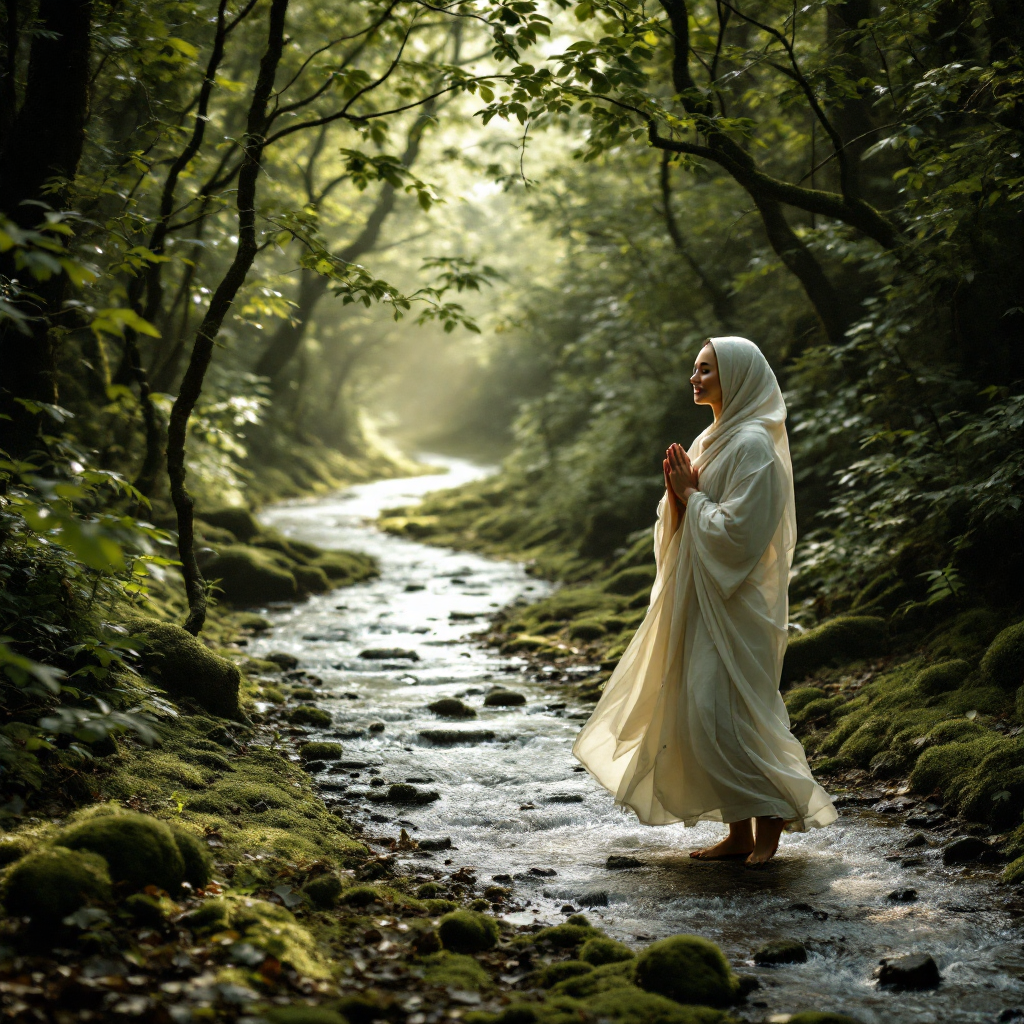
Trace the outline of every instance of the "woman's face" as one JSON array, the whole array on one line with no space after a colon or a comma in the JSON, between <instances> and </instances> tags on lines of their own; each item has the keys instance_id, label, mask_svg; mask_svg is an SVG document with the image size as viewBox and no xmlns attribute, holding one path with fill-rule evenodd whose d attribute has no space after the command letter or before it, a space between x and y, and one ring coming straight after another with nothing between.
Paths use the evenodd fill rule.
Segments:
<instances>
[{"instance_id":1,"label":"woman's face","mask_svg":"<svg viewBox=\"0 0 1024 1024\"><path fill-rule=\"evenodd\" d=\"M719 378L717 357L714 348L710 343L702 348L695 362L694 372L690 380L693 387L693 395L695 404L702 405L711 405L716 411L720 409L723 401L721 384Z\"/></svg>"}]
</instances>

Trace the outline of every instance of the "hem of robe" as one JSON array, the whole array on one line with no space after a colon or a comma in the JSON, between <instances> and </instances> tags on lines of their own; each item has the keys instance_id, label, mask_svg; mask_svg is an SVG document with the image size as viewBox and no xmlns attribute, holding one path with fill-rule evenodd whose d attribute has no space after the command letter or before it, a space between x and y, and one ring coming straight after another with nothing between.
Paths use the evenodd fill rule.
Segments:
<instances>
[{"instance_id":1,"label":"hem of robe","mask_svg":"<svg viewBox=\"0 0 1024 1024\"><path fill-rule=\"evenodd\" d=\"M663 817L656 820L646 820L640 810L628 802L615 801L622 813L633 812L641 825L656 827L682 823L685 828L693 827L704 820L727 824L758 817L776 817L785 819L784 831L791 833L826 827L838 819L838 813L830 802L818 812L801 815L794 814L793 809L790 805L781 806L776 803L759 802L733 806L728 808L717 808L680 816L676 816L662 807Z\"/></svg>"}]
</instances>

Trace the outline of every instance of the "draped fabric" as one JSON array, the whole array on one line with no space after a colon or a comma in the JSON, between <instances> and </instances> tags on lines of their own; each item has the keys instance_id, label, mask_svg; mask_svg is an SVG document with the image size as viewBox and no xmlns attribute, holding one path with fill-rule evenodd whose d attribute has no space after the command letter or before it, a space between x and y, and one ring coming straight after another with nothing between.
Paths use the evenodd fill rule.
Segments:
<instances>
[{"instance_id":1,"label":"draped fabric","mask_svg":"<svg viewBox=\"0 0 1024 1024\"><path fill-rule=\"evenodd\" d=\"M655 825L706 820L730 822L756 816L781 816L793 832L828 825L838 816L827 794L812 778L801 743L792 735L779 684L788 631L788 583L796 537L795 504L784 400L774 374L757 346L742 337L713 338L724 399L720 417L695 439L688 453L699 470L699 490L691 496L678 528L666 495L660 503L654 537L657 572L648 611L573 747L574 755L623 807L632 809L642 823Z\"/></svg>"}]
</instances>

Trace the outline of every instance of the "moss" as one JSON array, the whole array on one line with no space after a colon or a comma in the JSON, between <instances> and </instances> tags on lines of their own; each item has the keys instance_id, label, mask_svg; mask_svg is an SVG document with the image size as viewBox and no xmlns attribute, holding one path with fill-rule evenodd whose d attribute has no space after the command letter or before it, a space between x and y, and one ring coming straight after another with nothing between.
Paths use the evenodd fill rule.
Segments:
<instances>
[{"instance_id":1,"label":"moss","mask_svg":"<svg viewBox=\"0 0 1024 1024\"><path fill-rule=\"evenodd\" d=\"M807 723L827 722L834 711L844 706L845 702L843 698L839 696L828 698L819 699L808 702L799 712L792 715L792 720L795 725L801 725Z\"/></svg>"},{"instance_id":2,"label":"moss","mask_svg":"<svg viewBox=\"0 0 1024 1024\"><path fill-rule=\"evenodd\" d=\"M20 859L31 852L32 846L26 838L12 836L1 836L0 841L0 869Z\"/></svg>"},{"instance_id":3,"label":"moss","mask_svg":"<svg viewBox=\"0 0 1024 1024\"><path fill-rule=\"evenodd\" d=\"M602 965L589 972L571 977L560 982L553 986L553 994L570 996L574 998L586 998L615 989L634 986L635 978L635 961L621 961L616 963Z\"/></svg>"},{"instance_id":4,"label":"moss","mask_svg":"<svg viewBox=\"0 0 1024 1024\"><path fill-rule=\"evenodd\" d=\"M195 835L184 828L172 824L170 828L184 865L184 880L194 887L198 888L203 887L209 882L211 875L211 857L208 849Z\"/></svg>"},{"instance_id":5,"label":"moss","mask_svg":"<svg viewBox=\"0 0 1024 1024\"><path fill-rule=\"evenodd\" d=\"M277 704L284 704L287 698L283 691L276 687L267 685L262 687L259 694L265 702Z\"/></svg>"},{"instance_id":6,"label":"moss","mask_svg":"<svg viewBox=\"0 0 1024 1024\"><path fill-rule=\"evenodd\" d=\"M1004 689L1016 691L1024 682L1024 620L1002 630L989 645L981 661L981 670L992 683Z\"/></svg>"},{"instance_id":7,"label":"moss","mask_svg":"<svg viewBox=\"0 0 1024 1024\"><path fill-rule=\"evenodd\" d=\"M151 619L135 618L126 623L131 632L144 638L145 646L142 652L142 661L146 674L174 698L186 698L212 714L236 720L245 720L238 699L241 676L238 668L231 662L216 656L201 642L178 626Z\"/></svg>"},{"instance_id":8,"label":"moss","mask_svg":"<svg viewBox=\"0 0 1024 1024\"><path fill-rule=\"evenodd\" d=\"M428 705L428 710L441 717L450 718L463 718L467 719L476 717L476 710L456 698L447 697L438 699Z\"/></svg>"},{"instance_id":9,"label":"moss","mask_svg":"<svg viewBox=\"0 0 1024 1024\"><path fill-rule=\"evenodd\" d=\"M234 615L232 620L240 629L247 630L258 633L269 631L272 627L272 623L262 615L248 612L241 612Z\"/></svg>"},{"instance_id":10,"label":"moss","mask_svg":"<svg viewBox=\"0 0 1024 1024\"><path fill-rule=\"evenodd\" d=\"M448 913L441 920L438 926L438 933L445 949L457 953L472 953L481 952L492 948L496 945L499 933L497 922L492 918L478 912L465 910Z\"/></svg>"},{"instance_id":11,"label":"moss","mask_svg":"<svg viewBox=\"0 0 1024 1024\"><path fill-rule=\"evenodd\" d=\"M288 720L294 725L306 725L316 728L328 728L332 723L332 718L329 712L317 707L302 706L293 710L288 716Z\"/></svg>"},{"instance_id":12,"label":"moss","mask_svg":"<svg viewBox=\"0 0 1024 1024\"><path fill-rule=\"evenodd\" d=\"M716 1024L729 1020L723 1012L704 1006L682 1006L668 998L630 987L615 989L595 996L585 1001L584 1008L590 1019L614 1021L618 1024Z\"/></svg>"},{"instance_id":13,"label":"moss","mask_svg":"<svg viewBox=\"0 0 1024 1024\"><path fill-rule=\"evenodd\" d=\"M383 902L383 894L375 886L356 886L345 891L338 899L341 904L354 907L364 907L376 902Z\"/></svg>"},{"instance_id":14,"label":"moss","mask_svg":"<svg viewBox=\"0 0 1024 1024\"><path fill-rule=\"evenodd\" d=\"M580 960L570 960L566 961L560 961L546 965L538 974L538 984L543 988L549 988L567 979L590 973L594 970L594 965Z\"/></svg>"},{"instance_id":15,"label":"moss","mask_svg":"<svg viewBox=\"0 0 1024 1024\"><path fill-rule=\"evenodd\" d=\"M298 751L300 757L303 761L324 760L335 760L341 757L343 749L341 744L332 742L318 741L306 741L299 746Z\"/></svg>"},{"instance_id":16,"label":"moss","mask_svg":"<svg viewBox=\"0 0 1024 1024\"><path fill-rule=\"evenodd\" d=\"M590 926L586 919L582 918L583 923L579 923L570 918L566 923L542 929L529 938L531 942L538 943L548 943L557 948L564 949L569 949L577 947L592 937L599 936L600 932Z\"/></svg>"},{"instance_id":17,"label":"moss","mask_svg":"<svg viewBox=\"0 0 1024 1024\"><path fill-rule=\"evenodd\" d=\"M214 581L226 602L236 605L257 605L275 601L290 601L298 597L298 586L290 567L282 564L272 552L257 548L239 545L222 548L216 557L204 566L204 574L207 579Z\"/></svg>"},{"instance_id":18,"label":"moss","mask_svg":"<svg viewBox=\"0 0 1024 1024\"><path fill-rule=\"evenodd\" d=\"M634 958L635 954L629 947L624 944L608 938L600 937L594 937L586 941L582 946L579 952L580 959L594 966L626 961Z\"/></svg>"},{"instance_id":19,"label":"moss","mask_svg":"<svg viewBox=\"0 0 1024 1024\"><path fill-rule=\"evenodd\" d=\"M451 988L468 991L477 991L490 987L491 982L488 974L480 964L471 956L450 951L446 949L422 958L426 968L423 979L427 984L440 988Z\"/></svg>"},{"instance_id":20,"label":"moss","mask_svg":"<svg viewBox=\"0 0 1024 1024\"><path fill-rule=\"evenodd\" d=\"M841 665L857 659L871 657L881 653L885 646L885 620L872 616L840 616L790 639L783 666L782 682L787 683L803 679L818 669L830 665Z\"/></svg>"},{"instance_id":21,"label":"moss","mask_svg":"<svg viewBox=\"0 0 1024 1024\"><path fill-rule=\"evenodd\" d=\"M524 695L520 693L502 688L497 688L486 695L484 699L484 704L486 707L507 706L520 706L525 705L526 699Z\"/></svg>"},{"instance_id":22,"label":"moss","mask_svg":"<svg viewBox=\"0 0 1024 1024\"><path fill-rule=\"evenodd\" d=\"M177 892L185 878L185 863L174 834L166 823L147 815L132 813L114 813L95 816L58 834L56 843L73 850L86 850L99 855L106 861L111 879L141 889L148 885L154 885L171 893Z\"/></svg>"},{"instance_id":23,"label":"moss","mask_svg":"<svg viewBox=\"0 0 1024 1024\"><path fill-rule=\"evenodd\" d=\"M653 585L656 575L656 567L652 565L643 565L624 569L611 577L604 585L602 589L607 593L625 596L632 596L642 591L648 593Z\"/></svg>"},{"instance_id":24,"label":"moss","mask_svg":"<svg viewBox=\"0 0 1024 1024\"><path fill-rule=\"evenodd\" d=\"M924 669L916 676L914 681L915 685L920 692L928 696L934 696L957 688L964 680L970 672L971 668L968 662L962 659L954 659L949 661L941 662Z\"/></svg>"},{"instance_id":25,"label":"moss","mask_svg":"<svg viewBox=\"0 0 1024 1024\"><path fill-rule=\"evenodd\" d=\"M299 594L317 594L324 593L333 589L333 584L321 567L313 566L298 565L293 568L292 573L295 579Z\"/></svg>"},{"instance_id":26,"label":"moss","mask_svg":"<svg viewBox=\"0 0 1024 1024\"><path fill-rule=\"evenodd\" d=\"M418 887L415 892L416 897L422 900L427 899L432 899L438 897L443 890L442 886L435 882L425 882Z\"/></svg>"},{"instance_id":27,"label":"moss","mask_svg":"<svg viewBox=\"0 0 1024 1024\"><path fill-rule=\"evenodd\" d=\"M572 623L568 630L568 636L572 639L584 641L589 641L597 639L607 633L607 628L604 623L596 619L581 619Z\"/></svg>"},{"instance_id":28,"label":"moss","mask_svg":"<svg viewBox=\"0 0 1024 1024\"><path fill-rule=\"evenodd\" d=\"M261 527L251 512L246 508L228 507L215 510L200 512L199 516L203 521L215 526L230 531L240 542L247 543L254 537L261 532Z\"/></svg>"},{"instance_id":29,"label":"moss","mask_svg":"<svg viewBox=\"0 0 1024 1024\"><path fill-rule=\"evenodd\" d=\"M721 950L712 942L693 935L677 935L652 944L639 954L636 963L636 982L643 990L663 995L678 1002L718 1007L730 1006L735 1000L738 990L738 982Z\"/></svg>"},{"instance_id":30,"label":"moss","mask_svg":"<svg viewBox=\"0 0 1024 1024\"><path fill-rule=\"evenodd\" d=\"M858 767L867 767L873 757L883 749L890 724L888 720L871 718L857 729L842 745L838 752L838 756L845 761Z\"/></svg>"},{"instance_id":31,"label":"moss","mask_svg":"<svg viewBox=\"0 0 1024 1024\"><path fill-rule=\"evenodd\" d=\"M1003 881L1008 884L1018 884L1024 881L1024 855L1016 858L1004 868L1002 876Z\"/></svg>"},{"instance_id":32,"label":"moss","mask_svg":"<svg viewBox=\"0 0 1024 1024\"><path fill-rule=\"evenodd\" d=\"M303 890L315 906L322 909L329 909L335 907L342 892L342 885L340 880L336 875L328 873L320 875L306 883Z\"/></svg>"},{"instance_id":33,"label":"moss","mask_svg":"<svg viewBox=\"0 0 1024 1024\"><path fill-rule=\"evenodd\" d=\"M365 554L342 551L333 551L322 554L313 564L321 569L336 586L346 585L362 581L379 575L379 569L375 559Z\"/></svg>"},{"instance_id":34,"label":"moss","mask_svg":"<svg viewBox=\"0 0 1024 1024\"><path fill-rule=\"evenodd\" d=\"M148 894L142 893L134 893L124 901L123 908L132 918L137 926L160 928L166 923L165 910L160 900Z\"/></svg>"},{"instance_id":35,"label":"moss","mask_svg":"<svg viewBox=\"0 0 1024 1024\"><path fill-rule=\"evenodd\" d=\"M818 687L809 686L795 689L787 693L785 697L785 702L787 709L791 715L797 714L807 705L813 701L827 698L826 692Z\"/></svg>"},{"instance_id":36,"label":"moss","mask_svg":"<svg viewBox=\"0 0 1024 1024\"><path fill-rule=\"evenodd\" d=\"M93 853L76 851L57 846L26 855L7 871L3 883L3 902L8 914L14 917L30 917L33 929L58 927L63 919L87 903L106 903L111 899L111 883L105 859Z\"/></svg>"},{"instance_id":37,"label":"moss","mask_svg":"<svg viewBox=\"0 0 1024 1024\"><path fill-rule=\"evenodd\" d=\"M428 898L423 900L423 904L426 911L431 915L436 916L445 914L457 910L460 905L455 901L447 899Z\"/></svg>"}]
</instances>

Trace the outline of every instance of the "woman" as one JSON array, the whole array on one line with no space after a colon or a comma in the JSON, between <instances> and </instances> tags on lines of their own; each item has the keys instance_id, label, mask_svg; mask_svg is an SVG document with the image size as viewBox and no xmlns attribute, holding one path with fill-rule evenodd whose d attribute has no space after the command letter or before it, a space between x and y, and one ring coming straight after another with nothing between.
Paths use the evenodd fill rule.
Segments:
<instances>
[{"instance_id":1,"label":"woman","mask_svg":"<svg viewBox=\"0 0 1024 1024\"><path fill-rule=\"evenodd\" d=\"M783 827L796 831L828 825L838 816L827 794L812 778L801 743L792 735L778 684L787 640L788 580L796 537L792 467L785 424L786 407L774 374L757 346L742 337L710 338L698 355L692 380L695 403L712 406L715 422L699 435L687 453L674 443L665 454L666 493L659 506L654 539L657 572L648 613L614 672L594 712L576 740L573 753L622 806L632 808L642 823L654 825L709 820L729 823L729 834L722 842L690 854L703 859L742 857L753 867L774 857Z\"/></svg>"}]
</instances>

